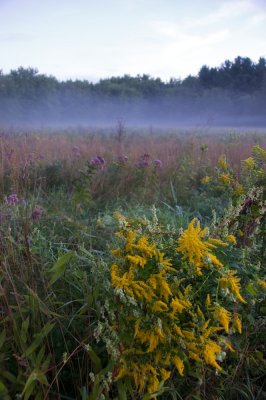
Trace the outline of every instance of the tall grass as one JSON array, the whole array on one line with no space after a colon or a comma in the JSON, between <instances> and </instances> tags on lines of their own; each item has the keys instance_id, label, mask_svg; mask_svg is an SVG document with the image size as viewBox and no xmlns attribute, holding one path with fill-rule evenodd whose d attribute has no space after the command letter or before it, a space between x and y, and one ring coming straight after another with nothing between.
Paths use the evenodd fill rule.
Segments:
<instances>
[{"instance_id":1,"label":"tall grass","mask_svg":"<svg viewBox=\"0 0 266 400\"><path fill-rule=\"evenodd\" d=\"M4 400L23 399L64 399L75 400L176 398L187 399L262 399L266 397L265 378L266 367L265 346L265 283L266 243L265 239L266 141L264 134L229 132L225 135L199 132L140 132L127 129L121 136L116 129L109 133L82 132L75 135L71 132L5 132L1 135L0 274L0 398ZM150 274L160 274L162 266L158 262L158 253L174 270L165 273L163 287L171 290L166 297L156 288L156 305L153 298L142 298L137 290L130 293L132 282L127 279L127 286L119 287L130 266L128 255L140 257L147 267L136 272L138 283L150 290ZM156 338L155 329L159 317L164 333L173 334L170 316L172 297L184 301L182 312L176 321L182 332L189 331L197 340L170 342ZM205 245L213 238L217 248L201 253L200 264L194 265L187 253L182 254L182 236L189 226ZM211 327L224 328L212 333L211 340L217 344L217 358L204 358L204 348L209 342L200 341L208 319ZM184 345L195 346L199 360L191 359ZM228 283L232 276L239 277L239 292ZM219 306L227 310L227 319L218 321ZM132 369L132 364L138 372L144 366L144 384ZM165 371L149 370L148 363L152 361ZM174 361L163 367L166 353L172 354ZM229 285L226 291L217 284L222 278ZM135 235L134 250L129 250L130 235ZM216 311L205 304L208 293ZM127 351L141 350L138 356L127 356ZM163 352L158 364L155 352ZM118 276L111 272L116 270L113 264L119 265ZM201 223L201 232L197 221L190 223L195 216ZM216 266L210 260L214 254L217 258ZM234 351L224 347L225 341L231 345ZM168 308L162 316L160 307Z\"/></svg>"}]
</instances>

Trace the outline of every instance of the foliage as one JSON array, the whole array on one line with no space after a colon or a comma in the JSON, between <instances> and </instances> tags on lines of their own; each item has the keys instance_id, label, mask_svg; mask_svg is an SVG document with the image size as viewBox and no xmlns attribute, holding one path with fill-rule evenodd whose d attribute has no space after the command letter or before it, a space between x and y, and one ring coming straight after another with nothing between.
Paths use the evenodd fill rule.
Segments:
<instances>
[{"instance_id":1,"label":"foliage","mask_svg":"<svg viewBox=\"0 0 266 400\"><path fill-rule=\"evenodd\" d=\"M8 183L1 181L3 193L0 209L0 398L6 400L18 398L25 400L58 398L75 400L176 398L193 399L263 399L266 393L265 382L266 361L265 352L265 289L266 231L265 208L266 152L258 143L238 167L231 165L228 154L221 153L214 168L208 157L208 146L201 143L196 157L189 157L191 146L184 151L178 165L155 164L142 153L133 160L122 158L114 160L97 156L82 163L75 148L75 159L57 162L35 161L20 169L14 162L14 153L8 153L12 161L6 169L6 157L2 165ZM112 184L115 198L110 200ZM151 207L154 198L157 204Z\"/></svg>"}]
</instances>

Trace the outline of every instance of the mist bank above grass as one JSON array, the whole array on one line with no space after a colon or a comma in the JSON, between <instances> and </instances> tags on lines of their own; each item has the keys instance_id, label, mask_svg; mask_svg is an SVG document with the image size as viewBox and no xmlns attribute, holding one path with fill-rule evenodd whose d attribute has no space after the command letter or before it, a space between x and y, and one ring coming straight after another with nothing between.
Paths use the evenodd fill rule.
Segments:
<instances>
[{"instance_id":1,"label":"mist bank above grass","mask_svg":"<svg viewBox=\"0 0 266 400\"><path fill-rule=\"evenodd\" d=\"M39 74L37 70L32 68L20 68L7 74L0 73L0 126L59 126L76 125L95 126L112 125L119 119L123 119L128 125L137 126L145 126L150 125L170 127L175 126L243 126L264 127L266 123L265 111L266 95L266 61L263 57L256 64L248 58L237 57L233 62L227 61L218 68L210 68L203 66L196 77L190 76L183 80L173 78L168 82L164 82L159 78L153 78L148 75L133 77L126 75L122 77L114 77L101 80L95 84L87 81L72 80L61 82L53 77Z\"/></svg>"}]
</instances>

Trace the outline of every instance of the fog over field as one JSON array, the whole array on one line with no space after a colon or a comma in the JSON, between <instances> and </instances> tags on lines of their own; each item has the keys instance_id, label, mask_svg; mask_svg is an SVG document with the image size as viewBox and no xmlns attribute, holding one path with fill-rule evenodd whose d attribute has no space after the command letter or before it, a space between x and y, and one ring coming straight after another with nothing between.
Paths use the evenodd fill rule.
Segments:
<instances>
[{"instance_id":1,"label":"fog over field","mask_svg":"<svg viewBox=\"0 0 266 400\"><path fill-rule=\"evenodd\" d=\"M216 68L202 67L197 76L189 76L183 80L172 78L168 81L163 81L145 74L133 77L128 75L103 79L95 83L84 80L77 80L59 81L52 76L40 74L37 69L21 67L6 74L0 73L0 126L64 126L75 125L98 126L112 125L118 120L124 120L128 125L137 126L148 126L152 125L164 127L201 126L211 126L266 127L266 60L262 56L256 63L247 57L238 57L233 61L226 60L223 64Z\"/></svg>"},{"instance_id":2,"label":"fog over field","mask_svg":"<svg viewBox=\"0 0 266 400\"><path fill-rule=\"evenodd\" d=\"M220 99L213 99L212 104L209 104L203 100L200 102L191 100L187 101L177 100L173 101L157 98L150 100L139 100L133 102L127 98L122 101L116 100L111 100L103 101L100 99L84 102L79 102L66 97L63 105L57 102L58 106L54 109L41 104L28 102L23 108L23 115L9 114L7 110L1 112L0 121L0 126L5 127L15 126L18 127L54 127L81 126L113 126L117 121L122 120L126 125L144 127L150 126L161 127L226 127L230 126L241 127L251 127L262 128L266 126L266 116L252 111L242 113L238 104L222 105ZM17 106L16 100L10 98L8 108L13 109Z\"/></svg>"}]
</instances>

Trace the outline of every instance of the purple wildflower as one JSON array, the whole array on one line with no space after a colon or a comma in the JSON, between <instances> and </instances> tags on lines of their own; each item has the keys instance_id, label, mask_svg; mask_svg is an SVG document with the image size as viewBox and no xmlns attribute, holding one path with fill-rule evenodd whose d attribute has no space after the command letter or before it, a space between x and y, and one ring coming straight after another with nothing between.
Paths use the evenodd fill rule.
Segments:
<instances>
[{"instance_id":1,"label":"purple wildflower","mask_svg":"<svg viewBox=\"0 0 266 400\"><path fill-rule=\"evenodd\" d=\"M100 156L95 156L97 157L93 157L90 162L92 166L93 165L103 167L105 163L105 162L104 158Z\"/></svg>"},{"instance_id":2,"label":"purple wildflower","mask_svg":"<svg viewBox=\"0 0 266 400\"><path fill-rule=\"evenodd\" d=\"M143 159L139 161L136 165L136 167L140 168L141 169L147 168L149 165L148 161L147 160L143 160Z\"/></svg>"},{"instance_id":3,"label":"purple wildflower","mask_svg":"<svg viewBox=\"0 0 266 400\"><path fill-rule=\"evenodd\" d=\"M19 201L17 194L11 194L7 196L7 201L8 205L16 205L20 202Z\"/></svg>"},{"instance_id":4,"label":"purple wildflower","mask_svg":"<svg viewBox=\"0 0 266 400\"><path fill-rule=\"evenodd\" d=\"M33 220L35 220L35 221L40 219L42 215L42 210L40 208L36 207L32 212L32 216L31 214Z\"/></svg>"},{"instance_id":5,"label":"purple wildflower","mask_svg":"<svg viewBox=\"0 0 266 400\"><path fill-rule=\"evenodd\" d=\"M118 162L119 162L123 163L128 161L128 156L124 155L119 156L117 158Z\"/></svg>"},{"instance_id":6,"label":"purple wildflower","mask_svg":"<svg viewBox=\"0 0 266 400\"><path fill-rule=\"evenodd\" d=\"M153 161L155 162L154 163L155 167L160 168L162 167L162 161L158 159Z\"/></svg>"}]
</instances>

